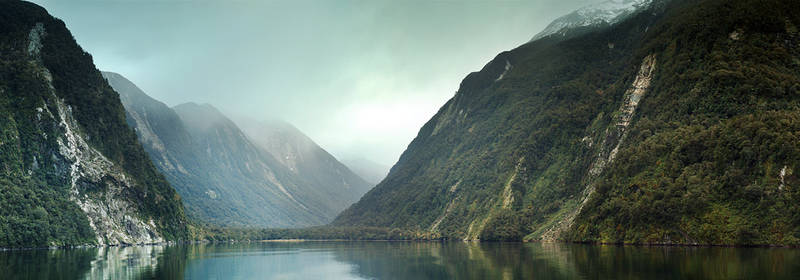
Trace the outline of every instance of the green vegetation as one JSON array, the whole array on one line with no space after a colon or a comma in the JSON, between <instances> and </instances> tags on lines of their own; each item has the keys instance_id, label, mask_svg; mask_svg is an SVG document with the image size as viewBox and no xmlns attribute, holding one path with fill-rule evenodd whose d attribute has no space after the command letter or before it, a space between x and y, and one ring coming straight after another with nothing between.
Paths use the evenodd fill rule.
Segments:
<instances>
[{"instance_id":1,"label":"green vegetation","mask_svg":"<svg viewBox=\"0 0 800 280\"><path fill-rule=\"evenodd\" d=\"M52 17L42 8L30 3L18 1L2 1L0 5L0 101L0 206L0 247L28 247L91 244L97 242L86 216L70 198L70 163L60 154L58 141L64 141L65 128L59 125L57 100L63 100L79 125L81 136L132 179L136 187L124 190L125 197L137 207L143 221L153 220L162 236L168 240L187 239L188 229L179 197L152 164L137 141L134 132L126 125L124 111L117 95L106 83L94 66L90 56L80 48L62 22ZM40 50L32 55L29 33L39 22L44 28ZM104 192L104 184L92 184L78 180L79 192L99 195ZM46 81L51 78L54 91L51 91Z\"/></svg>"},{"instance_id":2,"label":"green vegetation","mask_svg":"<svg viewBox=\"0 0 800 280\"><path fill-rule=\"evenodd\" d=\"M65 132L57 115L59 99L67 104L79 125L81 136L135 181L135 188L125 189L125 197L137 207L143 220L153 220L166 239L250 240L273 239L469 239L492 240L554 239L582 242L750 245L800 245L800 180L797 175L800 160L800 2L789 0L660 0L648 10L611 27L586 28L532 42L498 56L480 71L467 75L457 93L420 131L386 179L333 221L335 226L300 229L246 229L188 226L179 197L152 164L127 123L119 99L61 23L33 4L13 1L0 3L0 203L0 247L46 246L94 243L96 239L83 212L70 198L70 163L60 154L58 141ZM645 57L657 60L652 80L627 127L619 125L627 95ZM40 54L30 57L29 31L41 22L45 31ZM104 185L78 182L79 192L102 196ZM216 211L240 220L247 215L208 206L191 212ZM198 178L174 177L182 188ZM54 95L50 90L43 67L51 72ZM208 145L224 146L214 137L205 137ZM164 135L184 144L187 136ZM203 191L191 199L214 199ZM200 170L190 170L195 174L208 175Z\"/></svg>"},{"instance_id":3,"label":"green vegetation","mask_svg":"<svg viewBox=\"0 0 800 280\"><path fill-rule=\"evenodd\" d=\"M372 227L340 227L324 226L304 228L263 229L247 228L215 227L214 225L205 227L202 233L198 234L198 240L219 241L226 241L233 240L237 241L276 240L302 239L307 240L435 240L430 234L394 228Z\"/></svg>"},{"instance_id":4,"label":"green vegetation","mask_svg":"<svg viewBox=\"0 0 800 280\"><path fill-rule=\"evenodd\" d=\"M457 94L421 130L387 178L360 201L337 218L335 225L400 227L457 239L510 240L550 238L583 242L643 243L753 244L797 245L800 235L799 182L795 174L800 158L798 127L800 92L800 2L784 0L686 1L657 1L650 9L613 26L577 30L564 37L548 37L501 54L482 69L465 77ZM615 134L619 109L645 56L656 57L654 78L624 134ZM619 140L622 144L614 160L597 175L590 172L602 155L608 155ZM498 81L507 63L513 67ZM586 205L582 199L594 190Z\"/></svg>"},{"instance_id":5,"label":"green vegetation","mask_svg":"<svg viewBox=\"0 0 800 280\"><path fill-rule=\"evenodd\" d=\"M465 78L458 93L422 129L385 180L336 220L333 224L401 227L433 232L446 239L520 240L526 235L551 222L565 205L576 205L584 186L582 181L596 151L581 139L587 136L598 146L602 134L637 69L632 65L640 63L630 56L639 45L643 31L655 18L641 15L612 29L586 33L582 30L566 38L546 38L499 55L479 72L472 73ZM495 80L504 72L507 61L512 67L500 80ZM437 228L431 228L435 220L443 217ZM616 45L612 50L607 47L610 41Z\"/></svg>"},{"instance_id":6,"label":"green vegetation","mask_svg":"<svg viewBox=\"0 0 800 280\"><path fill-rule=\"evenodd\" d=\"M800 21L800 4L795 1L705 1L674 9L668 19L655 28L645 52L659 53L660 67L655 75L652 94L643 100L638 115L642 117L632 128L627 146L619 152L619 158L606 172L569 236L569 240L636 243L765 244L800 244L800 182L795 174L800 166L800 97L800 38L794 28Z\"/></svg>"}]
</instances>

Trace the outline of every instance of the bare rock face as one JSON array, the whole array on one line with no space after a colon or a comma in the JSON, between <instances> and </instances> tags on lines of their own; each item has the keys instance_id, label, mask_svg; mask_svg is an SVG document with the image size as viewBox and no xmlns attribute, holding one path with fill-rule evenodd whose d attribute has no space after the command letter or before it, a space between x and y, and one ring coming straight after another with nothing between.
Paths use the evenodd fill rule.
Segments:
<instances>
[{"instance_id":1,"label":"bare rock face","mask_svg":"<svg viewBox=\"0 0 800 280\"><path fill-rule=\"evenodd\" d=\"M79 128L71 115L71 111L61 100L57 101L58 115L62 122L58 125L66 131L63 137L58 139L61 154L70 165L69 175L71 184L71 199L76 202L86 214L97 237L97 243L101 245L140 244L158 243L165 241L159 235L152 220L145 222L139 219L135 208L121 196L124 189L133 188L134 183L130 180L126 176L98 151L90 147L80 135ZM88 186L107 190L96 194L82 191Z\"/></svg>"},{"instance_id":2,"label":"bare rock face","mask_svg":"<svg viewBox=\"0 0 800 280\"><path fill-rule=\"evenodd\" d=\"M63 173L70 183L70 197L88 217L90 226L94 230L98 245L147 244L163 242L164 240L159 234L153 220L143 221L138 217L137 209L123 198L123 191L134 187L134 183L128 178L122 170L87 143L79 126L72 114L72 108L56 95L51 73L41 62L38 56L42 46L42 37L47 35L42 23L37 23L29 34L28 54L39 70L44 83L51 92L57 112L54 116L48 109L47 112L54 121L58 121L56 125L63 134L58 136L57 141L59 148L58 153L62 156L67 168ZM106 190L103 192L90 192L89 189ZM45 111L41 108L36 111Z\"/></svg>"},{"instance_id":3,"label":"bare rock face","mask_svg":"<svg viewBox=\"0 0 800 280\"><path fill-rule=\"evenodd\" d=\"M0 247L51 247L85 245L143 244L185 239L189 238L189 228L179 196L152 164L126 122L124 109L117 95L100 74L89 55L76 42L64 23L48 14L45 9L26 1L0 1L0 113L0 206Z\"/></svg>"}]
</instances>

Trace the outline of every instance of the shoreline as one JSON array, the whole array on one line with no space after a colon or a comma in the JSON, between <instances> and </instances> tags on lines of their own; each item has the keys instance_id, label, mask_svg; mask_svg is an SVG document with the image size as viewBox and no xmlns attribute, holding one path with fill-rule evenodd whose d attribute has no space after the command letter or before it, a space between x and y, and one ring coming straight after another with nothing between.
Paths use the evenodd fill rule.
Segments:
<instances>
[{"instance_id":1,"label":"shoreline","mask_svg":"<svg viewBox=\"0 0 800 280\"><path fill-rule=\"evenodd\" d=\"M523 241L491 241L469 240L439 240L435 239L427 240L372 239L295 239L273 239L251 240L227 240L211 241L207 240L185 241L171 241L156 243L126 244L104 245L85 245L63 246L37 247L24 247L12 248L0 247L0 252L15 251L42 250L79 249L98 248L128 247L147 246L163 246L184 245L207 244L261 243L292 243L315 242L390 242L451 243L474 243L478 244L483 243L487 244L494 243L519 244L531 243L548 244L562 244L600 246L629 247L665 247L706 248L718 247L721 248L773 248L800 249L800 246L768 244L764 245L740 245L718 244L678 244L656 243L619 243L597 242L576 242L556 241L558 242L529 240Z\"/></svg>"}]
</instances>

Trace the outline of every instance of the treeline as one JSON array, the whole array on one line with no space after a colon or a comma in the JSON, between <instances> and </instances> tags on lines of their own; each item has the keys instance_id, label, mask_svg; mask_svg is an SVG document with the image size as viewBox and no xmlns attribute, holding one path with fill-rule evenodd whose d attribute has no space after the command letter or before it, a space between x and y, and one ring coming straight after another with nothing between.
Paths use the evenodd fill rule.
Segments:
<instances>
[{"instance_id":1,"label":"treeline","mask_svg":"<svg viewBox=\"0 0 800 280\"><path fill-rule=\"evenodd\" d=\"M258 240L285 240L294 239L317 240L439 240L438 236L428 233L411 230L394 228L374 227L344 227L322 226L303 228L281 229L230 228L215 227L205 226L205 232L198 234L197 239L212 241L228 241L233 240L237 241Z\"/></svg>"}]
</instances>

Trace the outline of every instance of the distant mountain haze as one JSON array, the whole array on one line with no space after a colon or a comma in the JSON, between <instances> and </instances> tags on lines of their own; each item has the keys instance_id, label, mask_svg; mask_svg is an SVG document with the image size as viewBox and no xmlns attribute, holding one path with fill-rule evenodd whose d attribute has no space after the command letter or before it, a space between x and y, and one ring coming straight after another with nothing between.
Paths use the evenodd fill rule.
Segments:
<instances>
[{"instance_id":1,"label":"distant mountain haze","mask_svg":"<svg viewBox=\"0 0 800 280\"><path fill-rule=\"evenodd\" d=\"M599 0L520 0L412 1L378 0L365 1L225 0L33 0L66 22L78 41L93 57L99 68L117 71L135 82L151 96L172 107L189 101L212 104L230 117L233 112L259 120L275 118L289 121L339 159L361 156L387 166L393 165L419 129L456 90L463 76L479 68L500 51L525 42L555 17Z\"/></svg>"},{"instance_id":2,"label":"distant mountain haze","mask_svg":"<svg viewBox=\"0 0 800 280\"><path fill-rule=\"evenodd\" d=\"M390 167L375 162L362 157L355 158L346 158L341 161L352 170L352 171L372 184L376 184L383 180L389 172Z\"/></svg>"},{"instance_id":3,"label":"distant mountain haze","mask_svg":"<svg viewBox=\"0 0 800 280\"><path fill-rule=\"evenodd\" d=\"M374 185L367 182L356 174L295 127L287 122L275 120L267 121L257 121L245 118L235 120L251 141L269 153L293 173L317 186L317 190L330 199L330 207L338 212L342 211L347 206L356 201Z\"/></svg>"},{"instance_id":4,"label":"distant mountain haze","mask_svg":"<svg viewBox=\"0 0 800 280\"><path fill-rule=\"evenodd\" d=\"M201 221L224 226L298 227L325 224L346 207L355 201L369 188L368 184L353 174L337 168L335 158L313 157L299 161L302 173L293 165L286 164L252 140L233 122L211 105L207 104L186 103L171 108L148 96L131 82L116 73L104 72L104 76L120 94L120 98L125 106L129 125L134 128L153 161L182 196L189 215ZM294 154L308 157L305 151L313 150L318 154L328 154L295 129L290 136L279 140L299 142L276 142L286 146L296 147ZM313 172L329 172L325 180L314 176Z\"/></svg>"}]
</instances>

